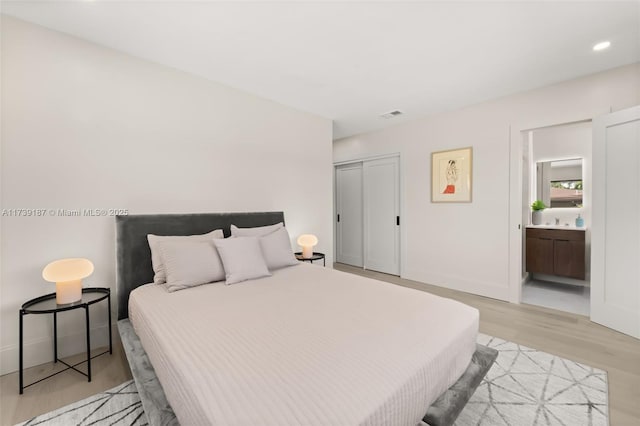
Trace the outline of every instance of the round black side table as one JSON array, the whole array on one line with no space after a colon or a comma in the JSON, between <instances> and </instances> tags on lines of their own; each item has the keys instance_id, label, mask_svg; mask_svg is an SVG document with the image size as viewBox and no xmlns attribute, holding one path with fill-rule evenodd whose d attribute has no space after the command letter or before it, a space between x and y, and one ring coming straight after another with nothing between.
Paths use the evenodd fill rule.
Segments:
<instances>
[{"instance_id":1,"label":"round black side table","mask_svg":"<svg viewBox=\"0 0 640 426\"><path fill-rule=\"evenodd\" d=\"M81 300L73 303L57 305L56 300L56 294L52 293L32 299L24 303L19 312L19 389L21 395L25 388L47 379L67 370L71 369L87 377L89 382L91 382L91 359L107 353L113 354L112 340L111 309L110 288L94 288L84 288L82 291L82 296ZM53 314L54 344L54 363L59 361L67 367L64 369L36 381L25 386L23 380L23 317L29 314ZM77 309L82 308L85 310L86 340L87 356L86 360L71 365L62 360L58 359L57 342L57 313ZM90 353L90 329L89 306L107 299L108 306L109 350L96 355L92 357ZM87 364L87 374L81 371L75 367L86 362Z\"/></svg>"},{"instance_id":2,"label":"round black side table","mask_svg":"<svg viewBox=\"0 0 640 426\"><path fill-rule=\"evenodd\" d=\"M296 259L303 262L308 261L309 263L313 263L313 261L318 260L322 260L323 262L323 266L326 266L326 262L325 255L324 253L316 252L313 253L312 257L308 258L304 258L302 255L302 252L296 252L295 255Z\"/></svg>"}]
</instances>

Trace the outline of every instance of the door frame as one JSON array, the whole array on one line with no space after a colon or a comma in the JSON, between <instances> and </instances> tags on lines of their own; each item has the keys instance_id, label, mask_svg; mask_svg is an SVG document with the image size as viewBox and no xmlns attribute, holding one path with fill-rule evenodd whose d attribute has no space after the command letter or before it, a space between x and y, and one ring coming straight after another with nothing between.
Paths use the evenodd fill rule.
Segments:
<instances>
[{"instance_id":1,"label":"door frame","mask_svg":"<svg viewBox=\"0 0 640 426\"><path fill-rule=\"evenodd\" d=\"M553 123L536 121L513 124L509 126L509 154L510 158L509 169L509 176L508 229L509 241L508 248L509 252L508 271L508 302L520 304L522 299L523 271L523 238L524 230L527 224L523 223L523 193L522 189L523 181L523 172L522 163L524 151L523 147L530 131L567 125L577 124L594 121L592 117L567 117Z\"/></svg>"},{"instance_id":2,"label":"door frame","mask_svg":"<svg viewBox=\"0 0 640 426\"><path fill-rule=\"evenodd\" d=\"M337 210L336 168L339 166L355 163L381 159L397 157L399 170L399 198L400 234L399 254L400 264L400 277L404 277L405 265L405 258L402 253L405 253L406 231L404 212L405 208L404 202L405 198L404 193L404 174L403 159L400 152L383 154L357 158L335 162L333 164L333 218L332 218L334 238L334 253L337 253L337 224L336 220ZM364 249L363 254L364 257Z\"/></svg>"}]
</instances>

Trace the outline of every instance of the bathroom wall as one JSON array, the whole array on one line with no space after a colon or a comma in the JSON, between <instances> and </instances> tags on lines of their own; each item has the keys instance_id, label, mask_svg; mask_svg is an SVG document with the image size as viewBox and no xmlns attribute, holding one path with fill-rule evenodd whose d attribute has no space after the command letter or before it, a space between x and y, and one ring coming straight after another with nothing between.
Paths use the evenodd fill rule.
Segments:
<instances>
[{"instance_id":1,"label":"bathroom wall","mask_svg":"<svg viewBox=\"0 0 640 426\"><path fill-rule=\"evenodd\" d=\"M591 121L579 123L557 126L532 131L532 146L531 169L532 176L535 177L535 166L537 162L583 158L583 208L547 208L542 213L543 223L553 224L556 218L560 219L560 223L575 226L575 219L579 213L585 218L585 226L590 226L591 212L591 148L592 138ZM536 199L536 191L534 186L531 190L529 204Z\"/></svg>"}]
</instances>

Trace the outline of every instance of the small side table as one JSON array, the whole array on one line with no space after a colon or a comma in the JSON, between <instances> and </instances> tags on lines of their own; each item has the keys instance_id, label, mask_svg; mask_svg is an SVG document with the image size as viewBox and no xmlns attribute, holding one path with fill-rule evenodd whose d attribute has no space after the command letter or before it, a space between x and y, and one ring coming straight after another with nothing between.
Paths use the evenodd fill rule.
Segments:
<instances>
[{"instance_id":1,"label":"small side table","mask_svg":"<svg viewBox=\"0 0 640 426\"><path fill-rule=\"evenodd\" d=\"M326 266L326 262L325 255L324 253L316 252L313 253L312 257L308 258L306 258L302 257L302 252L296 252L295 255L296 259L303 262L308 261L309 263L313 263L313 261L318 260L322 260L323 262L323 266Z\"/></svg>"},{"instance_id":2,"label":"small side table","mask_svg":"<svg viewBox=\"0 0 640 426\"><path fill-rule=\"evenodd\" d=\"M107 353L113 354L112 340L111 309L110 288L95 288L84 288L82 291L82 300L73 303L58 305L56 302L56 294L52 293L32 299L23 304L19 312L19 323L20 327L19 332L19 393L23 394L24 389L67 370L71 369L87 377L89 382L91 382L91 359ZM24 385L23 378L23 317L29 314L53 314L54 344L54 363L59 362L68 367L27 385ZM82 308L85 310L87 359L72 365L58 359L57 342L57 313ZM109 350L91 357L89 306L107 299L108 306ZM87 374L74 367L86 362L87 364Z\"/></svg>"}]
</instances>

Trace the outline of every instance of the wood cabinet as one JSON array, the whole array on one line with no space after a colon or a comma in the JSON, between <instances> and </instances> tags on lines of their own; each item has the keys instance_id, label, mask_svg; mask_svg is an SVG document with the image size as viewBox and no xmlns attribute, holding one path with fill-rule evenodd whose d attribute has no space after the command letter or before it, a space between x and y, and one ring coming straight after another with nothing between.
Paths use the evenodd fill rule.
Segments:
<instances>
[{"instance_id":1,"label":"wood cabinet","mask_svg":"<svg viewBox=\"0 0 640 426\"><path fill-rule=\"evenodd\" d=\"M527 271L554 275L554 253L553 240L549 238L535 238L527 236L526 243L526 249Z\"/></svg>"},{"instance_id":2,"label":"wood cabinet","mask_svg":"<svg viewBox=\"0 0 640 426\"><path fill-rule=\"evenodd\" d=\"M526 272L554 275L585 280L585 232L577 230L526 228Z\"/></svg>"}]
</instances>

